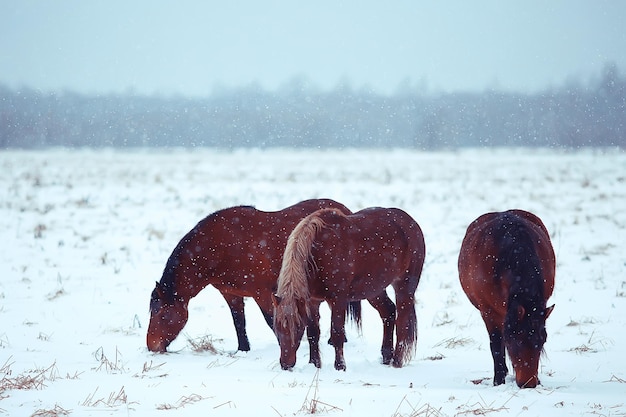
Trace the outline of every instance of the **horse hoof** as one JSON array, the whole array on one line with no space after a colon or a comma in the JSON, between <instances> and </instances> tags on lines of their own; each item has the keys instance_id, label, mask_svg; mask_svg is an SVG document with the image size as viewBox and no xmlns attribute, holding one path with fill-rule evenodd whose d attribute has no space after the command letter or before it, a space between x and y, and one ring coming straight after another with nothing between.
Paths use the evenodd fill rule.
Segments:
<instances>
[{"instance_id":1,"label":"horse hoof","mask_svg":"<svg viewBox=\"0 0 626 417\"><path fill-rule=\"evenodd\" d=\"M312 364L317 368L321 368L321 361L319 360L311 360L308 362Z\"/></svg>"},{"instance_id":2,"label":"horse hoof","mask_svg":"<svg viewBox=\"0 0 626 417\"><path fill-rule=\"evenodd\" d=\"M382 361L383 365L389 365L392 363L393 357L393 349L381 349Z\"/></svg>"},{"instance_id":3,"label":"horse hoof","mask_svg":"<svg viewBox=\"0 0 626 417\"><path fill-rule=\"evenodd\" d=\"M341 363L335 363L335 369L339 371L346 371L346 366L344 362L339 362Z\"/></svg>"},{"instance_id":4,"label":"horse hoof","mask_svg":"<svg viewBox=\"0 0 626 417\"><path fill-rule=\"evenodd\" d=\"M504 377L500 378L494 378L494 382L493 384L494 386L498 386L504 384L505 382L505 381Z\"/></svg>"},{"instance_id":5,"label":"horse hoof","mask_svg":"<svg viewBox=\"0 0 626 417\"><path fill-rule=\"evenodd\" d=\"M333 341L332 343L332 338L329 338L327 343L329 344L327 345L334 346ZM344 343L347 343L348 341L346 337L344 337Z\"/></svg>"}]
</instances>

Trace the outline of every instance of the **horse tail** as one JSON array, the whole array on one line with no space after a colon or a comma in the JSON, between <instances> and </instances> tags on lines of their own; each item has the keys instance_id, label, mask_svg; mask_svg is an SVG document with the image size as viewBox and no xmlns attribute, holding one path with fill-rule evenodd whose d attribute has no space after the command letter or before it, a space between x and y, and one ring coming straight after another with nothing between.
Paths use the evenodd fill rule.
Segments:
<instances>
[{"instance_id":1,"label":"horse tail","mask_svg":"<svg viewBox=\"0 0 626 417\"><path fill-rule=\"evenodd\" d=\"M404 211L396 209L399 213L399 220L401 217L406 241L408 245L408 251L410 260L403 288L398 288L396 292L396 307L398 312L396 322L396 333L397 337L396 346L396 352L394 352L394 366L400 367L407 363L414 357L416 350L418 336L417 317L415 309L415 302L414 295L420 280L425 258L426 248L422 230L418 223L409 215Z\"/></svg>"},{"instance_id":2,"label":"horse tail","mask_svg":"<svg viewBox=\"0 0 626 417\"><path fill-rule=\"evenodd\" d=\"M347 309L348 315L350 319L356 326L359 333L362 333L362 324L361 305L361 301L353 301L349 303Z\"/></svg>"},{"instance_id":3,"label":"horse tail","mask_svg":"<svg viewBox=\"0 0 626 417\"><path fill-rule=\"evenodd\" d=\"M297 327L302 326L311 313L310 311L308 279L308 269L312 247L317 231L324 227L325 223L317 214L323 209L313 213L301 220L292 231L288 238L283 257L277 284L276 296L279 301L274 315L274 325L281 324L292 335ZM304 313L299 307L305 307Z\"/></svg>"}]
</instances>

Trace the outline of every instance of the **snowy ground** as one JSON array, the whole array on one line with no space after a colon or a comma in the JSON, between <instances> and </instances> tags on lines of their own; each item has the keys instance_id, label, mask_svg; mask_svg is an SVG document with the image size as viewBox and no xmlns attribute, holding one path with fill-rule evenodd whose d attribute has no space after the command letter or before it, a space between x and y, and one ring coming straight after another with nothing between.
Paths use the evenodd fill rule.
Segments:
<instances>
[{"instance_id":1,"label":"snowy ground","mask_svg":"<svg viewBox=\"0 0 626 417\"><path fill-rule=\"evenodd\" d=\"M304 414L368 416L493 416L626 415L626 155L621 151L476 150L434 153L407 151L215 151L207 150L129 151L54 150L43 152L0 151L0 382L0 415L139 415L285 416ZM280 370L277 343L253 302L247 303L248 331L253 349L248 353L234 353L236 339L228 309L216 289L209 287L190 303L190 321L167 355L150 354L145 346L149 296L174 245L199 219L220 208L247 203L265 210L275 210L313 196L334 198L354 210L373 205L402 207L418 221L426 234L427 258L417 296L419 336L416 358L402 370L380 365L381 322L373 309L364 303L364 335L348 327L347 372L334 371L332 347L323 345L323 367L319 372L309 363L306 346L302 346L293 372ZM504 386L492 387L492 366L487 335L479 315L463 294L455 269L458 251L466 226L481 213L517 207L538 213L550 230L558 261L554 312L547 322L548 340L540 371L541 387L519 391L511 375ZM328 336L328 308L322 307L322 332ZM193 343L213 346L217 352L193 351Z\"/></svg>"}]
</instances>

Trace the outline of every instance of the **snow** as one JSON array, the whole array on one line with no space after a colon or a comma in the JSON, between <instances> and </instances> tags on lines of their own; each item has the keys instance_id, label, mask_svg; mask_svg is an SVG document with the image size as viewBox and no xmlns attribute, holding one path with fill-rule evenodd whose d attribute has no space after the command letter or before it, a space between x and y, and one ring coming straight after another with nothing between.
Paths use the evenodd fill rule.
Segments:
<instances>
[{"instance_id":1,"label":"snow","mask_svg":"<svg viewBox=\"0 0 626 417\"><path fill-rule=\"evenodd\" d=\"M0 415L81 415L148 416L210 415L286 416L312 413L335 416L594 415L626 416L626 224L626 154L616 149L579 151L511 149L423 152L408 150L247 150L223 151L206 149L128 150L80 150L54 149L45 151L0 151L0 232L3 244L0 254ZM308 361L308 347L302 343L294 371L280 370L278 344L253 301L245 304L252 351L235 353L237 342L229 311L219 293L210 286L189 303L190 321L166 354L151 354L145 347L149 297L174 246L200 219L218 209L247 203L264 210L277 210L307 198L331 197L356 210L369 206L395 206L404 209L420 223L425 234L427 253L422 279L416 294L419 335L415 358L401 370L380 365L381 322L373 308L364 302L363 335L349 325L345 350L347 372L333 369L333 349L322 344L323 366L319 373ZM547 323L548 340L540 367L541 386L520 391L510 374L505 385L492 387L493 370L487 334L481 319L460 288L456 268L457 254L467 225L481 213L515 207L533 211L542 218L550 231L557 256L556 291L549 302L557 304ZM217 351L193 351L190 341L209 341ZM328 338L328 308L322 306L322 340Z\"/></svg>"}]
</instances>

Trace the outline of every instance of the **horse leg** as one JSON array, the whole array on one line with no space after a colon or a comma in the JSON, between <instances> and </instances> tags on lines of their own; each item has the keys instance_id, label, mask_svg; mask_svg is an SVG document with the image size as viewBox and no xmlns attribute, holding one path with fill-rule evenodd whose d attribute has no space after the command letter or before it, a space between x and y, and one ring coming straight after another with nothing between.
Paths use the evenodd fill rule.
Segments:
<instances>
[{"instance_id":1,"label":"horse leg","mask_svg":"<svg viewBox=\"0 0 626 417\"><path fill-rule=\"evenodd\" d=\"M346 366L343 352L343 348L345 337L345 318L347 306L346 302L343 303L335 301L331 303L331 340L332 344L335 349L335 363L334 365L336 370L346 370Z\"/></svg>"},{"instance_id":2,"label":"horse leg","mask_svg":"<svg viewBox=\"0 0 626 417\"><path fill-rule=\"evenodd\" d=\"M361 331L360 326L361 315L360 308L360 301L355 301L348 303L347 315L349 315L351 319L357 323L357 327L359 327L359 332ZM328 344L332 346L332 341L329 336ZM344 343L347 343L347 336L344 340Z\"/></svg>"},{"instance_id":3,"label":"horse leg","mask_svg":"<svg viewBox=\"0 0 626 417\"><path fill-rule=\"evenodd\" d=\"M505 348L502 329L489 318L485 314L483 317L489 334L490 342L490 347L494 364L494 386L500 385L505 383L505 378L508 373L508 369L506 365Z\"/></svg>"},{"instance_id":4,"label":"horse leg","mask_svg":"<svg viewBox=\"0 0 626 417\"><path fill-rule=\"evenodd\" d=\"M386 291L384 291L376 297L367 300L377 311L378 311L383 323L383 337L381 349L382 359L383 364L387 365L391 363L393 356L393 336L396 318L396 307L392 300L387 295Z\"/></svg>"},{"instance_id":5,"label":"horse leg","mask_svg":"<svg viewBox=\"0 0 626 417\"><path fill-rule=\"evenodd\" d=\"M397 321L396 319L396 345L392 364L395 367L401 367L410 360L414 353L415 345L417 338L417 321L415 309L414 290L412 291L400 287L395 289L396 293Z\"/></svg>"},{"instance_id":6,"label":"horse leg","mask_svg":"<svg viewBox=\"0 0 626 417\"><path fill-rule=\"evenodd\" d=\"M258 306L261 311L266 322L270 329L274 332L273 323L273 311L274 307L270 296L267 297L256 297L254 298Z\"/></svg>"},{"instance_id":7,"label":"horse leg","mask_svg":"<svg viewBox=\"0 0 626 417\"><path fill-rule=\"evenodd\" d=\"M245 327L246 325L244 310L244 298L242 297L224 293L222 294L230 309L238 340L238 351L250 351L250 346Z\"/></svg>"},{"instance_id":8,"label":"horse leg","mask_svg":"<svg viewBox=\"0 0 626 417\"><path fill-rule=\"evenodd\" d=\"M307 328L307 335L310 351L310 358L309 363L313 363L316 368L321 368L321 358L319 349L320 331L319 320L320 322L320 316L319 311L320 303L312 301L310 309L312 317L309 318Z\"/></svg>"}]
</instances>

